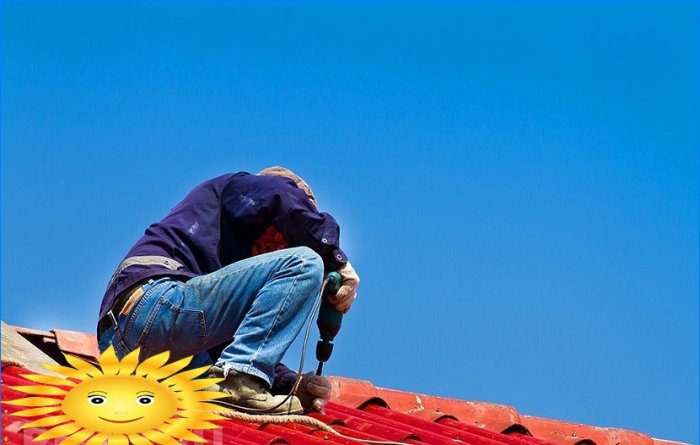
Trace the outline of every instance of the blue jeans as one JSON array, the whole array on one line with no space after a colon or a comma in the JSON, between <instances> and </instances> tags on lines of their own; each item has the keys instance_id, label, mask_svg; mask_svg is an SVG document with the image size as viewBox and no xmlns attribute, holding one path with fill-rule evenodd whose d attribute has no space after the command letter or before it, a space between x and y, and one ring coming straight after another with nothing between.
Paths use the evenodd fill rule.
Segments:
<instances>
[{"instance_id":1,"label":"blue jeans","mask_svg":"<svg viewBox=\"0 0 700 445\"><path fill-rule=\"evenodd\" d=\"M215 272L182 282L168 277L150 280L143 286L144 294L126 315L118 314L116 325L107 329L101 334L99 348L103 352L111 343L120 359L129 352L141 347L140 360L168 349L173 359L195 355L191 366L212 364L206 349L228 342L215 364L227 372L231 369L260 377L271 386L274 378L274 369L299 333L311 312L323 280L323 264L319 255L308 247L296 247L256 256L226 266Z\"/></svg>"}]
</instances>

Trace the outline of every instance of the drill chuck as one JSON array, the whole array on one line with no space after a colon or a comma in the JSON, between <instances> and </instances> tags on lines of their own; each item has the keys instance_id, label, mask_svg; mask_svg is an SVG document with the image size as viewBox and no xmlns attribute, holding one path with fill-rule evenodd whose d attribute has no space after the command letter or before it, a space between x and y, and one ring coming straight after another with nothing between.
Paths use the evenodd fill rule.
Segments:
<instances>
[{"instance_id":1,"label":"drill chuck","mask_svg":"<svg viewBox=\"0 0 700 445\"><path fill-rule=\"evenodd\" d=\"M334 345L331 341L318 340L316 347L316 356L318 361L322 362L326 362L330 357L332 353Z\"/></svg>"}]
</instances>

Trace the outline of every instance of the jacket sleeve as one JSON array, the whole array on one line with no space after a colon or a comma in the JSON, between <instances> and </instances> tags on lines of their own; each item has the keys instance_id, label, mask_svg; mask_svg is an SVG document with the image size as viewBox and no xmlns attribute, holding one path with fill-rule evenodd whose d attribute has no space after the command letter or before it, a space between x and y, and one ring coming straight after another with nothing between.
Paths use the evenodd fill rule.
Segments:
<instances>
[{"instance_id":1,"label":"jacket sleeve","mask_svg":"<svg viewBox=\"0 0 700 445\"><path fill-rule=\"evenodd\" d=\"M222 207L229 216L245 223L266 227L273 224L292 246L307 246L317 252L322 258L327 271L338 270L348 261L346 255L340 248L340 229L335 219L329 214L318 211L304 192L296 186L292 180L277 176L237 175L222 190Z\"/></svg>"}]
</instances>

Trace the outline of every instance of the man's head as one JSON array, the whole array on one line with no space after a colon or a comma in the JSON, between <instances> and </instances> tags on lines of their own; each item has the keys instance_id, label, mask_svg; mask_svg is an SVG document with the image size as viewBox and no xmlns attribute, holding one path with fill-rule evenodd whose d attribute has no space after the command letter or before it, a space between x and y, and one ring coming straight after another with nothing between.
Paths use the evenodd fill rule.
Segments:
<instances>
[{"instance_id":1,"label":"man's head","mask_svg":"<svg viewBox=\"0 0 700 445\"><path fill-rule=\"evenodd\" d=\"M316 198L308 184L300 177L290 170L286 168L279 166L274 166L263 169L257 175L268 176L281 176L293 180L297 187L305 192L315 207L317 205Z\"/></svg>"}]
</instances>

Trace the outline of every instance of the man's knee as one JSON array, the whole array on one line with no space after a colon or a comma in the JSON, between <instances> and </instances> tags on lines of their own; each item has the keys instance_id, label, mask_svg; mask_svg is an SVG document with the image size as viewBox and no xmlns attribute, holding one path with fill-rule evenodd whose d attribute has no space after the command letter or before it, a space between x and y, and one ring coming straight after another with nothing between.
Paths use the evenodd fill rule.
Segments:
<instances>
[{"instance_id":1,"label":"man's knee","mask_svg":"<svg viewBox=\"0 0 700 445\"><path fill-rule=\"evenodd\" d=\"M301 246L290 249L291 256L297 259L301 265L301 273L315 277L321 280L323 276L324 266L323 261L319 254L310 248L305 246Z\"/></svg>"},{"instance_id":2,"label":"man's knee","mask_svg":"<svg viewBox=\"0 0 700 445\"><path fill-rule=\"evenodd\" d=\"M299 274L309 278L312 284L320 286L323 279L323 258L311 248L304 246L294 247L290 249L290 256L294 259L294 263L299 269Z\"/></svg>"}]
</instances>

